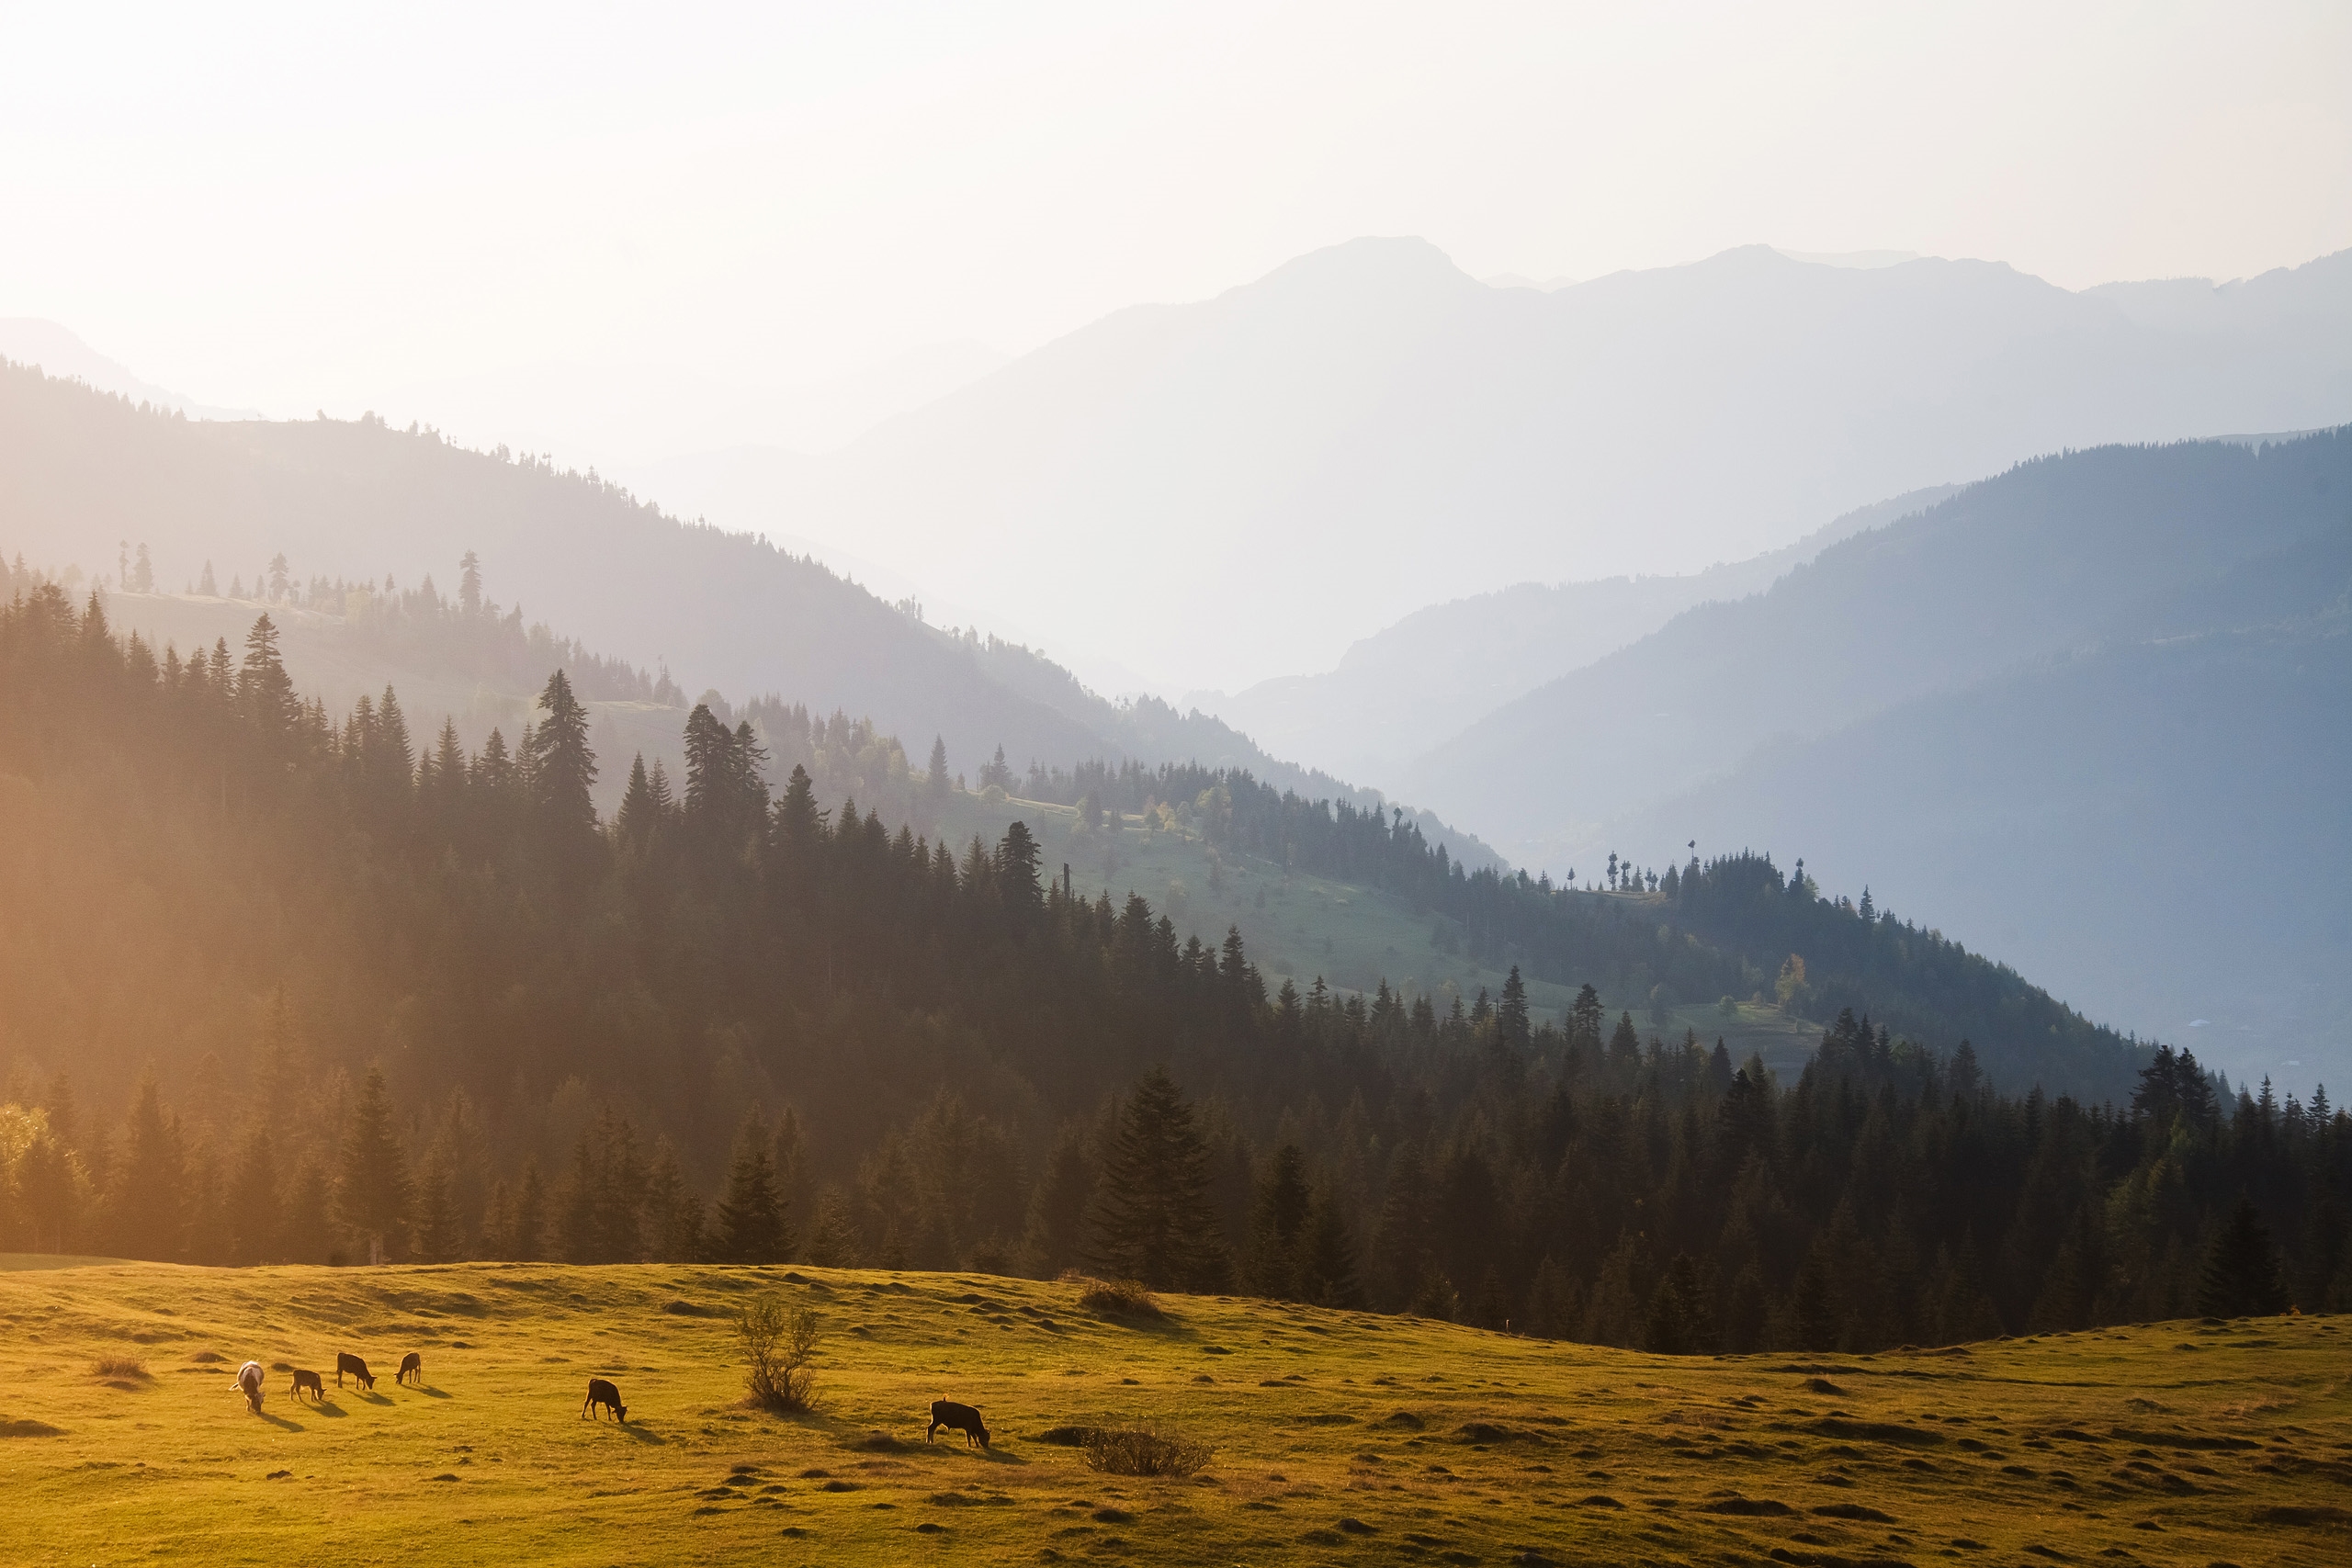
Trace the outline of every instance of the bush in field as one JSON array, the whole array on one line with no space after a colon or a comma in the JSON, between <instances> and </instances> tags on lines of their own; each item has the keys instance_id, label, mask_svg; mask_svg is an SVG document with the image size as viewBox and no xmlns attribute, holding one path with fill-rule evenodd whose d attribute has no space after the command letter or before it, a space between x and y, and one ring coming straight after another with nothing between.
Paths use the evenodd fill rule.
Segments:
<instances>
[{"instance_id":1,"label":"bush in field","mask_svg":"<svg viewBox=\"0 0 2352 1568\"><path fill-rule=\"evenodd\" d=\"M1080 1308L1109 1316L1140 1319L1156 1319L1164 1315L1156 1300L1139 1281L1086 1280L1079 1300Z\"/></svg>"},{"instance_id":2,"label":"bush in field","mask_svg":"<svg viewBox=\"0 0 2352 1568\"><path fill-rule=\"evenodd\" d=\"M777 1294L767 1292L749 1303L736 1314L735 1326L745 1357L748 1402L759 1407L780 1412L797 1412L810 1409L813 1382L813 1357L820 1337L815 1313L805 1307L787 1307Z\"/></svg>"},{"instance_id":3,"label":"bush in field","mask_svg":"<svg viewBox=\"0 0 2352 1568\"><path fill-rule=\"evenodd\" d=\"M1087 1434L1085 1448L1089 1467L1101 1473L1135 1476L1191 1476L1206 1465L1213 1452L1209 1446L1171 1437L1147 1427L1095 1429Z\"/></svg>"}]
</instances>

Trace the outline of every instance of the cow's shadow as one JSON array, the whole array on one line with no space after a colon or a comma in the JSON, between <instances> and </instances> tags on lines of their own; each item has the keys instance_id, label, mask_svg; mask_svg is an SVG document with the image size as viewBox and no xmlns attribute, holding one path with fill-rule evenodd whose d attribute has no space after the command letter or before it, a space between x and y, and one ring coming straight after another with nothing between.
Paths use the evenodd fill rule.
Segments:
<instances>
[{"instance_id":1,"label":"cow's shadow","mask_svg":"<svg viewBox=\"0 0 2352 1568\"><path fill-rule=\"evenodd\" d=\"M358 1392L356 1397L361 1401L381 1406L389 1406L394 1403L389 1396L368 1390Z\"/></svg>"},{"instance_id":2,"label":"cow's shadow","mask_svg":"<svg viewBox=\"0 0 2352 1568\"><path fill-rule=\"evenodd\" d=\"M322 1416L337 1419L345 1418L348 1413L334 1402L322 1400L309 1404L307 1407Z\"/></svg>"},{"instance_id":3,"label":"cow's shadow","mask_svg":"<svg viewBox=\"0 0 2352 1568\"><path fill-rule=\"evenodd\" d=\"M260 1414L260 1418L281 1430L299 1432L306 1429L301 1423L292 1421L281 1416L264 1412Z\"/></svg>"},{"instance_id":4,"label":"cow's shadow","mask_svg":"<svg viewBox=\"0 0 2352 1568\"><path fill-rule=\"evenodd\" d=\"M420 1385L417 1390L427 1397L443 1400L452 1399L454 1395L436 1387L426 1385Z\"/></svg>"},{"instance_id":5,"label":"cow's shadow","mask_svg":"<svg viewBox=\"0 0 2352 1568\"><path fill-rule=\"evenodd\" d=\"M635 1441L650 1445L667 1445L668 1438L639 1423L620 1422L615 1425Z\"/></svg>"}]
</instances>

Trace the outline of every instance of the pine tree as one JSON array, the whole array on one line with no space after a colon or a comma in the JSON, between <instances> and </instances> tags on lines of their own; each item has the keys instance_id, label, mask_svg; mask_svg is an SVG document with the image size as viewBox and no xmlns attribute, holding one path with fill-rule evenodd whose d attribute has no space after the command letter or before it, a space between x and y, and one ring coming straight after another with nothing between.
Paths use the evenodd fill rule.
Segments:
<instances>
[{"instance_id":1,"label":"pine tree","mask_svg":"<svg viewBox=\"0 0 2352 1568\"><path fill-rule=\"evenodd\" d=\"M719 1260L742 1264L769 1264L788 1261L795 1244L787 1226L773 1168L771 1134L756 1110L748 1113L738 1134L726 1197L717 1211L714 1247Z\"/></svg>"},{"instance_id":2,"label":"pine tree","mask_svg":"<svg viewBox=\"0 0 2352 1568\"><path fill-rule=\"evenodd\" d=\"M459 595L460 614L469 621L479 616L482 610L481 580L479 558L474 551L469 550L461 559L461 575Z\"/></svg>"},{"instance_id":3,"label":"pine tree","mask_svg":"<svg viewBox=\"0 0 2352 1568\"><path fill-rule=\"evenodd\" d=\"M1508 974L1496 1016L1498 1042L1515 1050L1524 1051L1532 1042L1531 1019L1525 987L1518 965L1513 964Z\"/></svg>"},{"instance_id":4,"label":"pine tree","mask_svg":"<svg viewBox=\"0 0 2352 1568\"><path fill-rule=\"evenodd\" d=\"M273 750L282 749L296 731L300 722L300 705L277 648L278 631L266 613L258 616L245 637L245 651L237 687L238 703Z\"/></svg>"},{"instance_id":5,"label":"pine tree","mask_svg":"<svg viewBox=\"0 0 2352 1568\"><path fill-rule=\"evenodd\" d=\"M1295 1145L1285 1143L1269 1157L1258 1181L1253 1206L1251 1241L1247 1271L1250 1289L1259 1295L1282 1300L1300 1299L1302 1292L1302 1242L1312 1201L1303 1152Z\"/></svg>"},{"instance_id":6,"label":"pine tree","mask_svg":"<svg viewBox=\"0 0 2352 1568\"><path fill-rule=\"evenodd\" d=\"M945 805L950 794L947 754L943 738L935 736L929 758L924 787L925 797L935 810Z\"/></svg>"},{"instance_id":7,"label":"pine tree","mask_svg":"<svg viewBox=\"0 0 2352 1568\"><path fill-rule=\"evenodd\" d=\"M140 1077L127 1130L126 1145L113 1202L113 1230L120 1255L141 1259L175 1260L185 1251L188 1177L179 1126L163 1109L154 1071L151 1066Z\"/></svg>"},{"instance_id":8,"label":"pine tree","mask_svg":"<svg viewBox=\"0 0 2352 1568\"><path fill-rule=\"evenodd\" d=\"M274 1262L279 1255L281 1215L275 1156L267 1122L256 1122L243 1141L231 1183L227 1209L229 1261L239 1266Z\"/></svg>"},{"instance_id":9,"label":"pine tree","mask_svg":"<svg viewBox=\"0 0 2352 1568\"><path fill-rule=\"evenodd\" d=\"M1713 1313L1694 1264L1687 1254L1678 1254L1653 1292L1645 1326L1645 1348L1656 1354L1684 1355L1713 1353L1717 1343Z\"/></svg>"},{"instance_id":10,"label":"pine tree","mask_svg":"<svg viewBox=\"0 0 2352 1568\"><path fill-rule=\"evenodd\" d=\"M2213 1237L2200 1280L2197 1308L2203 1315L2221 1317L2275 1314L2285 1311L2289 1302L2271 1237L2251 1199L2242 1195L2227 1224Z\"/></svg>"},{"instance_id":11,"label":"pine tree","mask_svg":"<svg viewBox=\"0 0 2352 1568\"><path fill-rule=\"evenodd\" d=\"M506 1224L505 1254L514 1261L538 1261L545 1256L546 1235L546 1199L543 1180L536 1157L526 1161L509 1206Z\"/></svg>"},{"instance_id":12,"label":"pine tree","mask_svg":"<svg viewBox=\"0 0 2352 1568\"><path fill-rule=\"evenodd\" d=\"M529 731L524 750L532 787L533 801L541 823L561 840L577 840L593 832L597 823L591 791L598 772L589 742L587 712L574 695L566 673L560 668L551 673L537 702L547 716Z\"/></svg>"},{"instance_id":13,"label":"pine tree","mask_svg":"<svg viewBox=\"0 0 2352 1568\"><path fill-rule=\"evenodd\" d=\"M1139 1081L1124 1108L1098 1190L1091 1218L1096 1265L1114 1277L1137 1280L1153 1288L1194 1289L1213 1280L1222 1268L1222 1252L1211 1201L1206 1146L1194 1123L1193 1111L1164 1068L1154 1068Z\"/></svg>"},{"instance_id":14,"label":"pine tree","mask_svg":"<svg viewBox=\"0 0 2352 1568\"><path fill-rule=\"evenodd\" d=\"M818 1194L806 1261L816 1267L841 1268L856 1267L862 1259L862 1249L847 1195L837 1185L828 1183Z\"/></svg>"},{"instance_id":15,"label":"pine tree","mask_svg":"<svg viewBox=\"0 0 2352 1568\"><path fill-rule=\"evenodd\" d=\"M1306 1222L1300 1282L1303 1298L1321 1306L1353 1310L1363 1305L1355 1245L1329 1182L1318 1186Z\"/></svg>"},{"instance_id":16,"label":"pine tree","mask_svg":"<svg viewBox=\"0 0 2352 1568\"><path fill-rule=\"evenodd\" d=\"M381 1261L398 1251L401 1229L409 1213L412 1192L405 1159L393 1128L387 1088L380 1067L371 1067L339 1147L336 1211L340 1224L368 1243L369 1261Z\"/></svg>"},{"instance_id":17,"label":"pine tree","mask_svg":"<svg viewBox=\"0 0 2352 1568\"><path fill-rule=\"evenodd\" d=\"M1092 1187L1092 1175L1086 1157L1084 1130L1075 1123L1064 1126L1046 1159L1041 1179L1034 1189L1024 1228L1023 1251L1025 1266L1033 1275L1051 1279L1078 1262L1085 1241L1084 1225Z\"/></svg>"}]
</instances>

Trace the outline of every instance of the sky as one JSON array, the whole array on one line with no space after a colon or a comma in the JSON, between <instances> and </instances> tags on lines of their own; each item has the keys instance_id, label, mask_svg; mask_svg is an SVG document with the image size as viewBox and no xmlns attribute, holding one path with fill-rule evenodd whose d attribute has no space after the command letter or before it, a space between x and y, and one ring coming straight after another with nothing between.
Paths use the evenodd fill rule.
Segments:
<instances>
[{"instance_id":1,"label":"sky","mask_svg":"<svg viewBox=\"0 0 2352 1568\"><path fill-rule=\"evenodd\" d=\"M755 442L821 449L884 412L1136 301L1204 299L1315 248L1363 234L1424 235L1472 273L1547 279L1686 262L1745 243L1820 253L1883 249L1999 259L2071 288L2124 277L2248 275L2352 245L2352 6L2337 5L1167 5L66 6L0 3L0 314L56 320L145 378L207 402L288 416L376 411L587 466Z\"/></svg>"}]
</instances>

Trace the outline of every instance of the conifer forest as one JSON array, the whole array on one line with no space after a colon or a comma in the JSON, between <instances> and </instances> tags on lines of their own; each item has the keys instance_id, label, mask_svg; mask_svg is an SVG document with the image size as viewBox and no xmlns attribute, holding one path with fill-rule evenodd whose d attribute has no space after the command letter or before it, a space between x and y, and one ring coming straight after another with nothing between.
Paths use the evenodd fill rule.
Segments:
<instances>
[{"instance_id":1,"label":"conifer forest","mask_svg":"<svg viewBox=\"0 0 2352 1568\"><path fill-rule=\"evenodd\" d=\"M0 607L0 960L18 1068L0 1094L0 1249L230 1264L463 1258L853 1263L1051 1277L1071 1268L1152 1286L1350 1305L1657 1352L1867 1349L2164 1317L2352 1307L2352 1119L2328 1101L2228 1086L2185 1051L2147 1049L2091 1024L2003 967L1744 853L1665 869L1652 906L1460 864L1400 818L1274 793L1238 772L1101 766L1026 780L1027 794L1100 814L1182 799L1229 852L1359 878L1449 917L1511 966L1501 994L1444 1010L1382 985L1370 996L1262 976L1238 933L1204 943L1139 897L1079 897L1020 819L993 842L931 838L922 793L951 788L939 765L915 777L901 820L820 793L802 764L775 786L761 729L693 710L681 776L592 751L582 702L559 667L529 724L469 751L451 728L413 736L394 690L339 715L297 694L263 615L239 649L157 650L45 582ZM1829 1023L1801 1073L1777 1074L1690 1029L1670 1039L1600 1002L1634 974L1692 997L1781 986ZM1563 1016L1534 1016L1521 974L1582 987ZM103 1047L42 1061L40 1042L78 1030ZM614 768L628 778L617 810L600 817L591 787ZM198 1059L167 1089L150 1064L164 1046ZM83 1109L101 1097L130 1105L119 1133Z\"/></svg>"}]
</instances>

